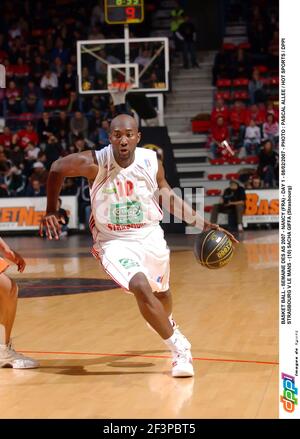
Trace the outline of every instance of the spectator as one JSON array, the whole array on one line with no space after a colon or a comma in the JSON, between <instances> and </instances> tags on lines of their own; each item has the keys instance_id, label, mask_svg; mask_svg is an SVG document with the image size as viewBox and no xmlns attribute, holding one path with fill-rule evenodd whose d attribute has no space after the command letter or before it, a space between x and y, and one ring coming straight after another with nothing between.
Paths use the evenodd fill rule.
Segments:
<instances>
[{"instance_id":1,"label":"spectator","mask_svg":"<svg viewBox=\"0 0 300 439\"><path fill-rule=\"evenodd\" d=\"M59 218L59 223L61 224L61 228L60 237L66 237L68 234L68 230L69 216L70 214L66 210L62 208L62 202L61 198L58 199L57 208L57 214Z\"/></svg>"},{"instance_id":2,"label":"spectator","mask_svg":"<svg viewBox=\"0 0 300 439\"><path fill-rule=\"evenodd\" d=\"M24 150L25 156L26 159L28 160L35 161L38 157L39 151L40 153L40 149L38 146L34 146L32 143L28 143L28 144Z\"/></svg>"},{"instance_id":3,"label":"spectator","mask_svg":"<svg viewBox=\"0 0 300 439\"><path fill-rule=\"evenodd\" d=\"M60 81L60 79L63 73L65 68L62 62L60 57L56 57L53 62L52 67L52 72L55 73L58 79L58 84Z\"/></svg>"},{"instance_id":4,"label":"spectator","mask_svg":"<svg viewBox=\"0 0 300 439\"><path fill-rule=\"evenodd\" d=\"M4 150L10 150L12 146L12 142L13 134L12 134L10 129L8 126L4 126L3 132L4 133L0 134L0 145L4 147Z\"/></svg>"},{"instance_id":5,"label":"spectator","mask_svg":"<svg viewBox=\"0 0 300 439\"><path fill-rule=\"evenodd\" d=\"M55 131L55 127L54 123L50 118L50 117L49 113L45 112L43 112L42 117L43 118L38 121L37 131L40 139L40 142L45 143L46 143L50 135L51 137Z\"/></svg>"},{"instance_id":6,"label":"spectator","mask_svg":"<svg viewBox=\"0 0 300 439\"><path fill-rule=\"evenodd\" d=\"M46 185L48 175L48 171L46 170L44 164L40 161L38 161L34 163L32 167L32 172L30 177L29 180L31 182L34 180L38 180L41 186L42 184L42 186Z\"/></svg>"},{"instance_id":7,"label":"spectator","mask_svg":"<svg viewBox=\"0 0 300 439\"><path fill-rule=\"evenodd\" d=\"M279 140L279 127L278 122L275 121L275 117L273 113L268 113L266 122L263 125L263 136L265 140L267 139L272 141L274 143L273 144L277 145Z\"/></svg>"},{"instance_id":8,"label":"spectator","mask_svg":"<svg viewBox=\"0 0 300 439\"><path fill-rule=\"evenodd\" d=\"M45 186L41 184L39 180L33 179L32 179L30 183L29 183L25 192L25 195L28 197L33 197L44 196L46 195Z\"/></svg>"},{"instance_id":9,"label":"spectator","mask_svg":"<svg viewBox=\"0 0 300 439\"><path fill-rule=\"evenodd\" d=\"M26 183L26 176L22 174L22 170L16 166L12 166L5 177L5 183L7 187L8 192L10 196L22 196L25 189Z\"/></svg>"},{"instance_id":10,"label":"spectator","mask_svg":"<svg viewBox=\"0 0 300 439\"><path fill-rule=\"evenodd\" d=\"M82 111L82 106L81 101L76 92L74 91L72 91L70 92L69 101L66 109L68 113L78 112Z\"/></svg>"},{"instance_id":11,"label":"spectator","mask_svg":"<svg viewBox=\"0 0 300 439\"><path fill-rule=\"evenodd\" d=\"M266 119L266 114L265 109L263 105L259 106L255 104L252 104L246 111L246 125L249 125L251 120L255 120L256 124L260 126L262 126Z\"/></svg>"},{"instance_id":12,"label":"spectator","mask_svg":"<svg viewBox=\"0 0 300 439\"><path fill-rule=\"evenodd\" d=\"M257 155L259 154L261 139L261 132L254 119L252 119L249 124L246 128L244 141L244 145L247 155Z\"/></svg>"},{"instance_id":13,"label":"spectator","mask_svg":"<svg viewBox=\"0 0 300 439\"><path fill-rule=\"evenodd\" d=\"M70 127L70 123L68 115L66 111L60 111L58 115L58 117L55 121L56 134L57 133L58 133L62 130L66 131L64 132L69 132Z\"/></svg>"},{"instance_id":14,"label":"spectator","mask_svg":"<svg viewBox=\"0 0 300 439\"><path fill-rule=\"evenodd\" d=\"M181 24L184 23L184 11L181 7L179 3L179 1L176 1L175 7L171 10L171 19L170 28L173 35L173 39L176 51L181 51L181 40L177 37L176 33L178 30Z\"/></svg>"},{"instance_id":15,"label":"spectator","mask_svg":"<svg viewBox=\"0 0 300 439\"><path fill-rule=\"evenodd\" d=\"M263 183L260 178L259 175L253 174L255 175L250 176L249 180L247 181L245 185L246 189L262 189L263 187Z\"/></svg>"},{"instance_id":16,"label":"spectator","mask_svg":"<svg viewBox=\"0 0 300 439\"><path fill-rule=\"evenodd\" d=\"M109 145L110 141L109 140L109 123L107 120L103 120L101 124L101 128L99 130L98 137L98 141L99 145L103 147Z\"/></svg>"},{"instance_id":17,"label":"spectator","mask_svg":"<svg viewBox=\"0 0 300 439\"><path fill-rule=\"evenodd\" d=\"M145 49L143 50L142 50L141 54L135 58L134 63L137 63L141 69L145 67L150 63L151 59L151 53L149 50Z\"/></svg>"},{"instance_id":18,"label":"spectator","mask_svg":"<svg viewBox=\"0 0 300 439\"><path fill-rule=\"evenodd\" d=\"M269 63L270 68L274 68L278 67L279 51L279 34L278 30L275 30L273 34L272 40L270 41L268 49Z\"/></svg>"},{"instance_id":19,"label":"spectator","mask_svg":"<svg viewBox=\"0 0 300 439\"><path fill-rule=\"evenodd\" d=\"M231 77L234 78L242 78L240 77L248 78L250 74L250 71L249 60L243 49L239 48L233 55L231 62Z\"/></svg>"},{"instance_id":20,"label":"spectator","mask_svg":"<svg viewBox=\"0 0 300 439\"><path fill-rule=\"evenodd\" d=\"M47 139L45 150L44 152L46 157L45 166L47 170L50 170L50 168L53 162L59 158L62 154L62 146L61 142L59 142L57 137L50 133L50 134Z\"/></svg>"},{"instance_id":21,"label":"spectator","mask_svg":"<svg viewBox=\"0 0 300 439\"><path fill-rule=\"evenodd\" d=\"M65 70L62 74L60 78L60 84L62 96L68 96L71 91L75 92L76 88L76 77L72 63L68 63Z\"/></svg>"},{"instance_id":22,"label":"spectator","mask_svg":"<svg viewBox=\"0 0 300 439\"><path fill-rule=\"evenodd\" d=\"M264 85L260 78L260 74L258 70L254 69L252 76L252 78L249 82L248 89L249 89L250 103L252 104L256 104L267 101L266 100L266 96L264 88Z\"/></svg>"},{"instance_id":23,"label":"spectator","mask_svg":"<svg viewBox=\"0 0 300 439\"><path fill-rule=\"evenodd\" d=\"M67 64L69 60L69 50L65 48L64 47L64 43L62 39L63 38L58 37L56 40L55 47L52 51L51 54L51 59L54 60L58 57L60 58L63 64Z\"/></svg>"},{"instance_id":24,"label":"spectator","mask_svg":"<svg viewBox=\"0 0 300 439\"><path fill-rule=\"evenodd\" d=\"M196 57L196 49L195 45L196 39L196 30L194 25L188 16L184 15L184 21L179 27L176 33L177 38L181 41L182 47L183 62L183 66L186 70L188 68L191 60L192 67L199 67ZM189 62L189 57L191 58Z\"/></svg>"},{"instance_id":25,"label":"spectator","mask_svg":"<svg viewBox=\"0 0 300 439\"><path fill-rule=\"evenodd\" d=\"M43 110L43 104L41 98L41 92L39 87L35 85L35 83L31 78L26 86L25 84L24 91L22 105L22 112L41 113Z\"/></svg>"},{"instance_id":26,"label":"spectator","mask_svg":"<svg viewBox=\"0 0 300 439\"><path fill-rule=\"evenodd\" d=\"M236 181L232 180L229 187L225 189L222 198L222 202L214 205L212 210L211 217L211 222L215 224L218 222L218 213L229 213L229 219L228 217L230 227L237 225L239 231L243 231L242 218L245 206L246 197L244 188Z\"/></svg>"},{"instance_id":27,"label":"spectator","mask_svg":"<svg viewBox=\"0 0 300 439\"><path fill-rule=\"evenodd\" d=\"M88 134L88 121L86 117L79 111L76 111L74 116L71 118L70 123L71 135L74 137L81 135L86 138Z\"/></svg>"},{"instance_id":28,"label":"spectator","mask_svg":"<svg viewBox=\"0 0 300 439\"><path fill-rule=\"evenodd\" d=\"M258 174L263 181L266 188L271 188L275 186L278 181L278 153L273 150L273 146L271 141L267 140L264 144L262 150L259 155Z\"/></svg>"},{"instance_id":29,"label":"spectator","mask_svg":"<svg viewBox=\"0 0 300 439\"><path fill-rule=\"evenodd\" d=\"M243 138L245 130L246 120L246 111L244 106L242 102L238 100L236 100L230 112L230 117L229 117L231 128L231 136L234 136L238 138L238 141Z\"/></svg>"},{"instance_id":30,"label":"spectator","mask_svg":"<svg viewBox=\"0 0 300 439\"><path fill-rule=\"evenodd\" d=\"M78 195L79 191L79 189L76 184L74 179L67 177L64 181L61 192L61 195Z\"/></svg>"},{"instance_id":31,"label":"spectator","mask_svg":"<svg viewBox=\"0 0 300 439\"><path fill-rule=\"evenodd\" d=\"M58 83L58 79L56 74L47 69L41 80L40 86L43 91L43 96L48 99L54 99L57 97Z\"/></svg>"},{"instance_id":32,"label":"spectator","mask_svg":"<svg viewBox=\"0 0 300 439\"><path fill-rule=\"evenodd\" d=\"M221 97L217 98L215 106L212 111L211 116L211 121L213 126L215 124L218 117L221 116L222 116L226 124L228 122L229 118L229 111L227 107L227 106L224 105L224 101Z\"/></svg>"},{"instance_id":33,"label":"spectator","mask_svg":"<svg viewBox=\"0 0 300 439\"><path fill-rule=\"evenodd\" d=\"M42 79L42 77L48 66L46 61L42 59L43 58L39 55L37 55L36 57L35 55L34 61L31 66L31 74L33 77L33 78L35 81L40 83Z\"/></svg>"},{"instance_id":34,"label":"spectator","mask_svg":"<svg viewBox=\"0 0 300 439\"><path fill-rule=\"evenodd\" d=\"M215 86L218 79L223 78L229 77L230 66L230 62L228 54L224 49L223 45L220 50L216 55L214 61L213 72L212 70L213 76L213 85Z\"/></svg>"},{"instance_id":35,"label":"spectator","mask_svg":"<svg viewBox=\"0 0 300 439\"><path fill-rule=\"evenodd\" d=\"M267 114L272 113L274 116L276 122L280 121L279 120L279 112L278 107L274 105L274 102L270 101L268 103L267 101L266 112Z\"/></svg>"},{"instance_id":36,"label":"spectator","mask_svg":"<svg viewBox=\"0 0 300 439\"><path fill-rule=\"evenodd\" d=\"M4 102L4 110L6 113L6 111L12 114L20 114L21 112L21 92L20 88L17 87L15 81L11 80L10 82L9 80L8 86L5 93L6 99Z\"/></svg>"},{"instance_id":37,"label":"spectator","mask_svg":"<svg viewBox=\"0 0 300 439\"><path fill-rule=\"evenodd\" d=\"M25 149L28 145L30 143L31 143L36 146L38 144L39 140L38 136L34 129L32 122L28 122L26 125L25 129L19 130L13 137L13 144L18 144L21 148Z\"/></svg>"},{"instance_id":38,"label":"spectator","mask_svg":"<svg viewBox=\"0 0 300 439\"><path fill-rule=\"evenodd\" d=\"M229 133L228 128L226 125L222 116L218 116L217 121L215 126L213 126L211 131L212 137L210 145L210 150L211 158L217 158L220 154L223 149L221 146L221 142L225 140L229 141Z\"/></svg>"}]
</instances>

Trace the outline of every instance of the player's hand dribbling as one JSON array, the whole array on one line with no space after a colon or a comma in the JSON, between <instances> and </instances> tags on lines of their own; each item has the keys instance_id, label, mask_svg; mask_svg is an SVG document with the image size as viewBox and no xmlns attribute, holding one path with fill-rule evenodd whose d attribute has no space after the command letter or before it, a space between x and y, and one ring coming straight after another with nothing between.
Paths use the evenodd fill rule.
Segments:
<instances>
[{"instance_id":1,"label":"player's hand dribbling","mask_svg":"<svg viewBox=\"0 0 300 439\"><path fill-rule=\"evenodd\" d=\"M239 242L230 232L216 224L207 223L206 225L205 223L205 226L204 231L212 229L217 230L223 232L229 237L231 241L237 244Z\"/></svg>"},{"instance_id":2,"label":"player's hand dribbling","mask_svg":"<svg viewBox=\"0 0 300 439\"><path fill-rule=\"evenodd\" d=\"M46 232L46 236L50 241L54 238L58 240L61 232L61 223L65 224L65 220L57 214L55 213L49 213L44 216L41 221L40 226L39 233L42 238L44 235L45 230Z\"/></svg>"}]
</instances>

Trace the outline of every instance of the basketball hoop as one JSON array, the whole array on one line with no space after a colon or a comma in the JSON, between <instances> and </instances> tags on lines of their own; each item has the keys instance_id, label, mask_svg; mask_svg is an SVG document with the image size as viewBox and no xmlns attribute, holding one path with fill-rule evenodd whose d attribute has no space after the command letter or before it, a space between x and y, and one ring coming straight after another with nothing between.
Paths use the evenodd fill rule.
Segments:
<instances>
[{"instance_id":1,"label":"basketball hoop","mask_svg":"<svg viewBox=\"0 0 300 439\"><path fill-rule=\"evenodd\" d=\"M125 103L126 94L132 89L133 85L133 84L126 82L113 82L109 84L108 85L108 89L112 97L113 102L114 106L120 105Z\"/></svg>"}]
</instances>

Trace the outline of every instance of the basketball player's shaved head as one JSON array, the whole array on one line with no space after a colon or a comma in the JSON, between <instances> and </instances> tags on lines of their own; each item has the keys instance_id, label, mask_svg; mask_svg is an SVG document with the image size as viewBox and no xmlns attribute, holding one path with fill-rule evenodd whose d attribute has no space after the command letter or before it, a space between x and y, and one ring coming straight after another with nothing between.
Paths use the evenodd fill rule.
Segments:
<instances>
[{"instance_id":1,"label":"basketball player's shaved head","mask_svg":"<svg viewBox=\"0 0 300 439\"><path fill-rule=\"evenodd\" d=\"M126 114L122 114L115 117L112 121L110 127L110 131L109 138L113 149L113 153L116 161L121 167L128 167L134 160L134 155L135 149L141 137L140 133L138 131L138 126L136 120L131 116Z\"/></svg>"},{"instance_id":2,"label":"basketball player's shaved head","mask_svg":"<svg viewBox=\"0 0 300 439\"><path fill-rule=\"evenodd\" d=\"M136 121L132 116L125 114L121 114L112 119L110 126L110 132L111 132L115 129L120 128L124 129L125 128L134 129L138 130L138 127Z\"/></svg>"}]
</instances>

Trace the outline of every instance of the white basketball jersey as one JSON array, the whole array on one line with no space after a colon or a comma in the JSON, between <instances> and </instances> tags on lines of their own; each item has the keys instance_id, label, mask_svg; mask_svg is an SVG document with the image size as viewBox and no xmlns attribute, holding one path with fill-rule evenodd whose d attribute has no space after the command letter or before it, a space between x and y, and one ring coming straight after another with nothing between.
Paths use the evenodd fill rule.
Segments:
<instances>
[{"instance_id":1,"label":"white basketball jersey","mask_svg":"<svg viewBox=\"0 0 300 439\"><path fill-rule=\"evenodd\" d=\"M114 158L112 146L110 145L99 151L95 151L99 166L99 170L97 175L90 190L92 214L90 220L90 227L93 235L94 241L107 241L115 238L122 239L141 239L147 236L154 226L159 226L159 222L162 218L162 212L156 198L157 187L157 175L158 165L156 153L154 151L138 147L136 148L134 162L126 168L120 167Z\"/></svg>"}]
</instances>

